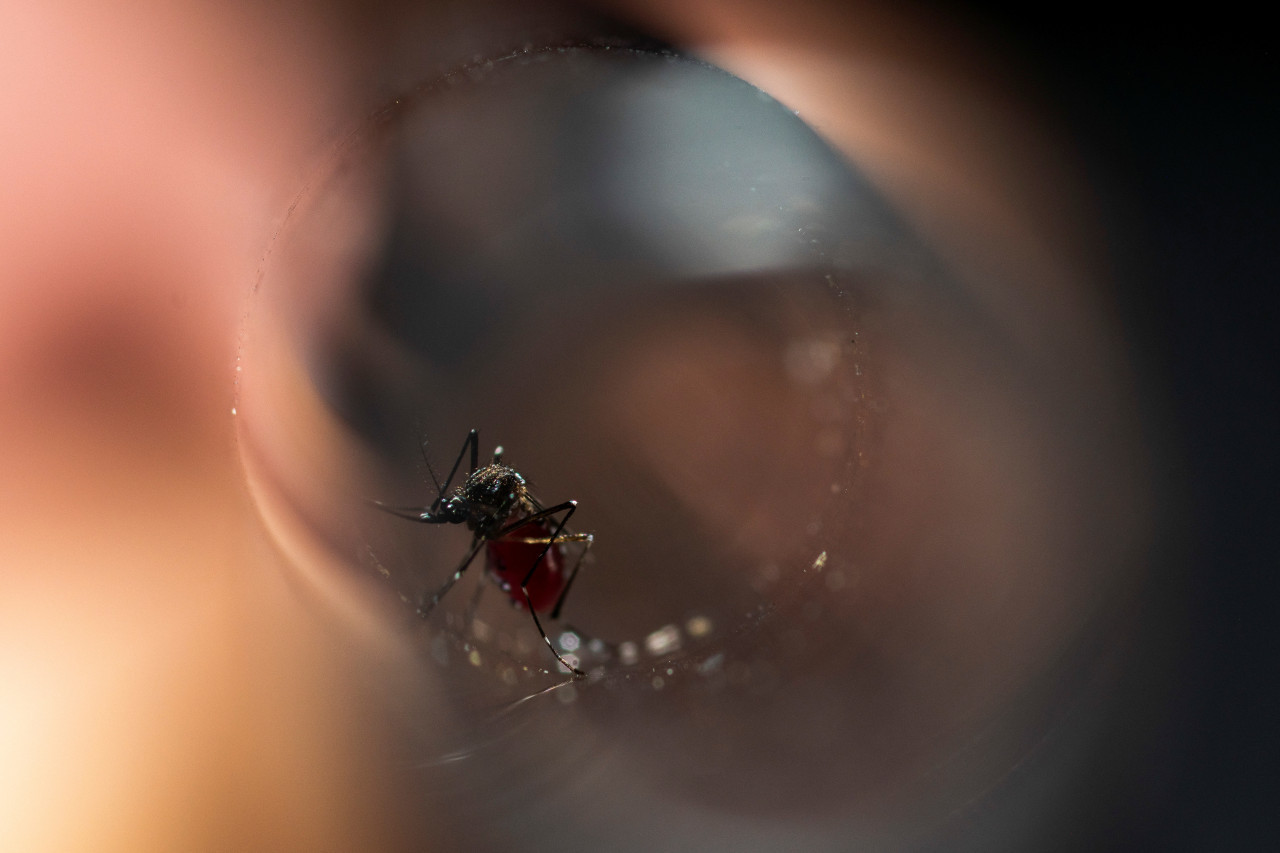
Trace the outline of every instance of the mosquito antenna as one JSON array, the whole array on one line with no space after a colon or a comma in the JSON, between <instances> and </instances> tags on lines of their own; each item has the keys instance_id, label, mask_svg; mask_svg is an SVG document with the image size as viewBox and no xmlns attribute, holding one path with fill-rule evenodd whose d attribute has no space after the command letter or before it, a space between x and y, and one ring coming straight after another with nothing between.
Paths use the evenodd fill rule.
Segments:
<instances>
[{"instance_id":1,"label":"mosquito antenna","mask_svg":"<svg viewBox=\"0 0 1280 853\"><path fill-rule=\"evenodd\" d=\"M438 510L444 498L444 490L441 485L438 477L430 461L427 451L428 440L424 437L420 443L420 450L422 457L437 493L437 498L433 503L431 509L432 515Z\"/></svg>"}]
</instances>

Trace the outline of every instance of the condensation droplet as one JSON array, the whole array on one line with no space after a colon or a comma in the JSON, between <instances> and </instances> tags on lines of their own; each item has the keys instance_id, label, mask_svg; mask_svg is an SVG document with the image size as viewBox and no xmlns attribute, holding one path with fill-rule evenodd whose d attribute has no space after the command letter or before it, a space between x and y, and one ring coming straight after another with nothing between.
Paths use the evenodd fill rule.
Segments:
<instances>
[{"instance_id":1,"label":"condensation droplet","mask_svg":"<svg viewBox=\"0 0 1280 853\"><path fill-rule=\"evenodd\" d=\"M619 657L621 662L625 665L633 665L639 660L639 653L638 646L633 642L627 641L619 644Z\"/></svg>"},{"instance_id":2,"label":"condensation droplet","mask_svg":"<svg viewBox=\"0 0 1280 853\"><path fill-rule=\"evenodd\" d=\"M690 637L697 638L703 637L709 634L712 629L712 623L710 619L703 615L697 615L690 618L686 623L686 631Z\"/></svg>"},{"instance_id":3,"label":"condensation droplet","mask_svg":"<svg viewBox=\"0 0 1280 853\"><path fill-rule=\"evenodd\" d=\"M644 640L646 650L653 656L659 656L679 649L681 645L681 637L679 629L675 624L669 624L650 633Z\"/></svg>"}]
</instances>

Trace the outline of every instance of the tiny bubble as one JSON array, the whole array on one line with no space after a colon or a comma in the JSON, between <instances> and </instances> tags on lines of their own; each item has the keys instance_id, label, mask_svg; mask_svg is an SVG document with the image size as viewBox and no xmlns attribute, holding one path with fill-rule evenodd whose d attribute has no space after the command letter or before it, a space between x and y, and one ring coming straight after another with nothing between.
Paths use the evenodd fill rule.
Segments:
<instances>
[{"instance_id":1,"label":"tiny bubble","mask_svg":"<svg viewBox=\"0 0 1280 853\"><path fill-rule=\"evenodd\" d=\"M664 679L660 676L655 676L652 680L651 684L655 690L660 690L664 688L665 683Z\"/></svg>"}]
</instances>

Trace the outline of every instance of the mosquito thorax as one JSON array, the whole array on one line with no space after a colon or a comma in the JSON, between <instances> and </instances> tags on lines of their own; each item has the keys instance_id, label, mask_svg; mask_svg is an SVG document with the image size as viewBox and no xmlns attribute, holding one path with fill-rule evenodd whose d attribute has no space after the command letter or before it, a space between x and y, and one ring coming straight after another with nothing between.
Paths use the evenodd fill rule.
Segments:
<instances>
[{"instance_id":1,"label":"mosquito thorax","mask_svg":"<svg viewBox=\"0 0 1280 853\"><path fill-rule=\"evenodd\" d=\"M527 501L527 488L524 478L510 467L496 462L478 469L470 475L451 502L460 500L466 507L468 527L482 535L493 533L507 521L518 506Z\"/></svg>"}]
</instances>

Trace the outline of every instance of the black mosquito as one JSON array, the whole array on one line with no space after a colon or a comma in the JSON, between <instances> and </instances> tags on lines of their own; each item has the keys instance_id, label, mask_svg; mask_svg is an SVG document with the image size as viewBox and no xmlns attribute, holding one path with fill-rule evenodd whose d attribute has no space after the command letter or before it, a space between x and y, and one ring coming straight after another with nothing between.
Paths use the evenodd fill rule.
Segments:
<instances>
[{"instance_id":1,"label":"black mosquito","mask_svg":"<svg viewBox=\"0 0 1280 853\"><path fill-rule=\"evenodd\" d=\"M503 450L496 447L491 463L480 467L478 455L478 431L472 429L442 486L428 462L427 466L438 495L430 507L390 507L375 501L375 505L387 512L412 521L429 524L466 524L473 534L473 543L457 568L435 593L421 597L416 611L424 619L484 550L486 573L516 607L527 608L541 636L560 663L579 678L586 674L557 651L542 625L539 614L557 619L586 553L594 542L592 534L571 533L566 526L577 508L576 500L545 508L529 491L524 477L502 462ZM449 496L449 489L464 458L469 455L469 465L463 483ZM582 543L572 563L568 545Z\"/></svg>"}]
</instances>

